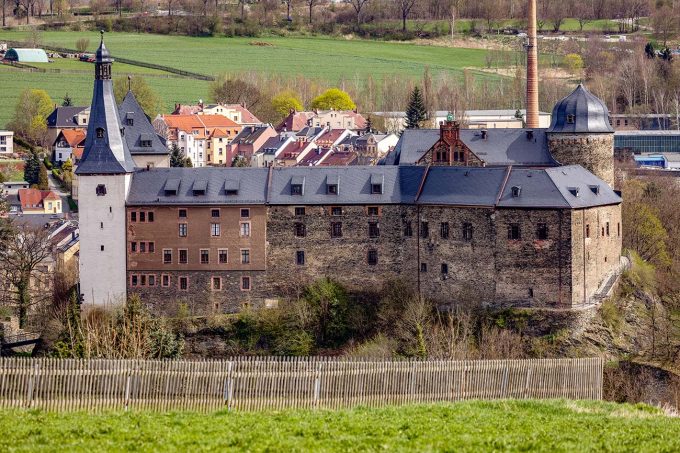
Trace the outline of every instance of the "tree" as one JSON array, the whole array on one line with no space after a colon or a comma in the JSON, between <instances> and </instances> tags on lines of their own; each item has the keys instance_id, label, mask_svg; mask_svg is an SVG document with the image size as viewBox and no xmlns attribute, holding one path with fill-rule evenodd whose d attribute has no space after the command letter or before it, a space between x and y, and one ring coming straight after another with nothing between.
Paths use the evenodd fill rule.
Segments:
<instances>
[{"instance_id":1,"label":"tree","mask_svg":"<svg viewBox=\"0 0 680 453\"><path fill-rule=\"evenodd\" d=\"M355 11L356 15L356 22L358 26L359 24L360 26L362 17L361 14L363 9L369 1L370 0L344 0L345 3L349 3Z\"/></svg>"},{"instance_id":2,"label":"tree","mask_svg":"<svg viewBox=\"0 0 680 453\"><path fill-rule=\"evenodd\" d=\"M663 40L663 47L667 47L667 45L669 38L677 34L679 21L677 14L670 6L664 5L663 7L657 8L652 17L652 23L655 34Z\"/></svg>"},{"instance_id":3,"label":"tree","mask_svg":"<svg viewBox=\"0 0 680 453\"><path fill-rule=\"evenodd\" d=\"M63 173L68 173L73 171L73 164L70 158L70 156L62 165L61 169Z\"/></svg>"},{"instance_id":4,"label":"tree","mask_svg":"<svg viewBox=\"0 0 680 453\"><path fill-rule=\"evenodd\" d=\"M131 77L121 77L114 78L114 93L117 103L120 104L126 95L128 91L132 91L136 99L146 114L152 117L156 116L162 109L162 104L160 99L156 92L148 85L144 78L139 76Z\"/></svg>"},{"instance_id":5,"label":"tree","mask_svg":"<svg viewBox=\"0 0 680 453\"><path fill-rule=\"evenodd\" d=\"M652 59L656 58L656 51L653 44L649 41L645 46L644 50L645 54L645 55L648 59Z\"/></svg>"},{"instance_id":6,"label":"tree","mask_svg":"<svg viewBox=\"0 0 680 453\"><path fill-rule=\"evenodd\" d=\"M51 254L52 250L48 235L44 228L34 228L25 224L22 224L11 229L7 237L0 248L0 273L2 277L2 281L10 284L9 290L12 295L13 303L17 309L21 328L26 327L29 309L39 301L38 294L48 275L42 264Z\"/></svg>"},{"instance_id":7,"label":"tree","mask_svg":"<svg viewBox=\"0 0 680 453\"><path fill-rule=\"evenodd\" d=\"M327 90L312 100L311 104L311 108L315 109L328 110L332 109L337 110L352 110L356 109L356 105L351 98L348 93L337 88L332 88Z\"/></svg>"},{"instance_id":8,"label":"tree","mask_svg":"<svg viewBox=\"0 0 680 453\"><path fill-rule=\"evenodd\" d=\"M20 95L19 100L16 104L14 118L10 124L10 128L14 130L16 134L22 137L34 145L38 144L42 145L46 137L47 127L47 123L46 119L53 110L54 104L52 100L45 90L33 89L24 89Z\"/></svg>"},{"instance_id":9,"label":"tree","mask_svg":"<svg viewBox=\"0 0 680 453\"><path fill-rule=\"evenodd\" d=\"M62 105L63 107L67 107L72 106L72 100L68 93L66 93L62 101Z\"/></svg>"},{"instance_id":10,"label":"tree","mask_svg":"<svg viewBox=\"0 0 680 453\"><path fill-rule=\"evenodd\" d=\"M300 111L304 109L302 103L295 92L291 90L286 90L281 92L272 98L272 107L280 116L285 116L292 110Z\"/></svg>"},{"instance_id":11,"label":"tree","mask_svg":"<svg viewBox=\"0 0 680 453\"><path fill-rule=\"evenodd\" d=\"M24 165L24 180L30 185L34 185L39 183L40 175L41 163L36 153L31 153L31 155Z\"/></svg>"},{"instance_id":12,"label":"tree","mask_svg":"<svg viewBox=\"0 0 680 453\"><path fill-rule=\"evenodd\" d=\"M579 54L571 53L565 56L563 60L564 66L573 74L578 74L584 68L584 63L582 58Z\"/></svg>"},{"instance_id":13,"label":"tree","mask_svg":"<svg viewBox=\"0 0 680 453\"><path fill-rule=\"evenodd\" d=\"M89 39L85 38L81 38L76 41L76 48L79 53L83 53L87 51L88 48L90 43Z\"/></svg>"},{"instance_id":14,"label":"tree","mask_svg":"<svg viewBox=\"0 0 680 453\"><path fill-rule=\"evenodd\" d=\"M313 10L314 6L316 6L320 0L306 0L306 4L308 5L309 11L309 24L312 24L313 18Z\"/></svg>"},{"instance_id":15,"label":"tree","mask_svg":"<svg viewBox=\"0 0 680 453\"><path fill-rule=\"evenodd\" d=\"M286 4L287 10L287 20L288 22L292 22L291 13L290 15L292 4L293 4L293 0L281 0L282 2L282 3Z\"/></svg>"},{"instance_id":16,"label":"tree","mask_svg":"<svg viewBox=\"0 0 680 453\"><path fill-rule=\"evenodd\" d=\"M40 165L38 184L38 188L41 190L49 190L49 181L47 171L45 165Z\"/></svg>"},{"instance_id":17,"label":"tree","mask_svg":"<svg viewBox=\"0 0 680 453\"><path fill-rule=\"evenodd\" d=\"M407 28L406 25L406 21L412 9L415 5L417 0L397 0L397 6L400 12L402 20L402 31L406 32Z\"/></svg>"},{"instance_id":18,"label":"tree","mask_svg":"<svg viewBox=\"0 0 680 453\"><path fill-rule=\"evenodd\" d=\"M232 161L232 167L238 167L240 168L244 167L248 167L250 166L247 159L244 156L240 155L236 155Z\"/></svg>"},{"instance_id":19,"label":"tree","mask_svg":"<svg viewBox=\"0 0 680 453\"><path fill-rule=\"evenodd\" d=\"M192 167L191 159L184 154L176 144L171 145L170 162L170 167Z\"/></svg>"},{"instance_id":20,"label":"tree","mask_svg":"<svg viewBox=\"0 0 680 453\"><path fill-rule=\"evenodd\" d=\"M217 103L222 104L242 104L252 111L262 102L264 97L259 89L254 85L239 79L232 78L224 73L210 84L210 91L212 99Z\"/></svg>"},{"instance_id":21,"label":"tree","mask_svg":"<svg viewBox=\"0 0 680 453\"><path fill-rule=\"evenodd\" d=\"M406 129L419 129L427 119L427 110L419 87L415 86L411 94L409 102L406 112Z\"/></svg>"}]
</instances>

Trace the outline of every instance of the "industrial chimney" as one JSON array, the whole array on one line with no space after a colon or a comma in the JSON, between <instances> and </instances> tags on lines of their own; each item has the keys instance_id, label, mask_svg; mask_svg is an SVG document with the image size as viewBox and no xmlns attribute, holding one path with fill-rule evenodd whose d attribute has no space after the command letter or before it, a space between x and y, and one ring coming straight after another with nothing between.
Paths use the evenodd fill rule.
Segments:
<instances>
[{"instance_id":1,"label":"industrial chimney","mask_svg":"<svg viewBox=\"0 0 680 453\"><path fill-rule=\"evenodd\" d=\"M527 75L526 98L526 128L539 128L539 122L538 84L538 63L537 40L537 4L536 0L529 0L528 15L528 28L527 33L528 37L527 48Z\"/></svg>"}]
</instances>

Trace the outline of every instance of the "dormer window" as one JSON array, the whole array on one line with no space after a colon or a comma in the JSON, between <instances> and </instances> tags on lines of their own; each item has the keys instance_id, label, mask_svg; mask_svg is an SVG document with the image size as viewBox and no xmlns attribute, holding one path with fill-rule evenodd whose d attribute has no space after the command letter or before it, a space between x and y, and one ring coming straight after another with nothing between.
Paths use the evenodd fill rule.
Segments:
<instances>
[{"instance_id":1,"label":"dormer window","mask_svg":"<svg viewBox=\"0 0 680 453\"><path fill-rule=\"evenodd\" d=\"M168 179L165 184L164 189L165 195L177 195L180 183L180 179Z\"/></svg>"},{"instance_id":2,"label":"dormer window","mask_svg":"<svg viewBox=\"0 0 680 453\"><path fill-rule=\"evenodd\" d=\"M566 118L567 125L568 124L574 124L575 122L575 115L571 114L568 114Z\"/></svg>"},{"instance_id":3,"label":"dormer window","mask_svg":"<svg viewBox=\"0 0 680 453\"><path fill-rule=\"evenodd\" d=\"M102 184L99 184L96 188L96 195L99 196L105 196L107 192L106 190L106 186Z\"/></svg>"},{"instance_id":4,"label":"dormer window","mask_svg":"<svg viewBox=\"0 0 680 453\"><path fill-rule=\"evenodd\" d=\"M568 188L568 190L573 196L578 197L579 195L579 188L575 187L572 187Z\"/></svg>"},{"instance_id":5,"label":"dormer window","mask_svg":"<svg viewBox=\"0 0 680 453\"><path fill-rule=\"evenodd\" d=\"M239 185L240 185L238 180L226 180L225 183L224 187L226 195L230 196L234 196L238 195L239 189Z\"/></svg>"},{"instance_id":6,"label":"dormer window","mask_svg":"<svg viewBox=\"0 0 680 453\"><path fill-rule=\"evenodd\" d=\"M521 186L513 186L511 189L512 197L516 198L520 196L521 194Z\"/></svg>"},{"instance_id":7,"label":"dormer window","mask_svg":"<svg viewBox=\"0 0 680 453\"><path fill-rule=\"evenodd\" d=\"M332 195L337 195L339 192L339 178L335 175L329 175L326 180L326 190L327 194Z\"/></svg>"},{"instance_id":8,"label":"dormer window","mask_svg":"<svg viewBox=\"0 0 680 453\"><path fill-rule=\"evenodd\" d=\"M192 191L194 196L198 196L205 195L207 190L207 180L198 180L193 183Z\"/></svg>"},{"instance_id":9,"label":"dormer window","mask_svg":"<svg viewBox=\"0 0 680 453\"><path fill-rule=\"evenodd\" d=\"M383 175L379 174L373 174L370 181L371 187L371 194L382 194L383 192Z\"/></svg>"},{"instance_id":10,"label":"dormer window","mask_svg":"<svg viewBox=\"0 0 680 453\"><path fill-rule=\"evenodd\" d=\"M105 132L103 128L97 128L96 131L96 137L99 138L104 138L104 132Z\"/></svg>"},{"instance_id":11,"label":"dormer window","mask_svg":"<svg viewBox=\"0 0 680 453\"><path fill-rule=\"evenodd\" d=\"M291 195L298 196L300 196L304 194L304 177L302 177L296 176L291 179Z\"/></svg>"},{"instance_id":12,"label":"dormer window","mask_svg":"<svg viewBox=\"0 0 680 453\"><path fill-rule=\"evenodd\" d=\"M592 193L596 195L599 195L600 191L600 186L598 185L590 185L589 187Z\"/></svg>"}]
</instances>

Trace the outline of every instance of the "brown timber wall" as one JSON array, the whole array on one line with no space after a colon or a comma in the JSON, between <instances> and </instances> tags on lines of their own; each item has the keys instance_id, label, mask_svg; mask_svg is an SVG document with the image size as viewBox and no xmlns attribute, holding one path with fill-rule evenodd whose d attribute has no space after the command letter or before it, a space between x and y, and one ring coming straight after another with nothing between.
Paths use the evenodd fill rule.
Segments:
<instances>
[{"instance_id":1,"label":"brown timber wall","mask_svg":"<svg viewBox=\"0 0 680 453\"><path fill-rule=\"evenodd\" d=\"M53 411L149 410L156 411L180 410L213 411L221 409L251 411L296 408L312 409L323 408L332 409L359 406L376 406L454 401L473 399L536 399L547 398L602 399L603 360L598 358L476 361L386 361L379 360L307 357L303 358L262 358L240 357L223 361L103 360L0 358L0 408L37 408Z\"/></svg>"}]
</instances>

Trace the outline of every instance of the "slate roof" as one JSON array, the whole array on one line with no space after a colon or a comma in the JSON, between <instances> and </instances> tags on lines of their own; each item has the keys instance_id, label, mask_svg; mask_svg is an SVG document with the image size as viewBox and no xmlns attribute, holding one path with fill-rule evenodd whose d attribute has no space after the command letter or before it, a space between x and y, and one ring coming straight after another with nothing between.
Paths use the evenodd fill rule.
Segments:
<instances>
[{"instance_id":1,"label":"slate roof","mask_svg":"<svg viewBox=\"0 0 680 453\"><path fill-rule=\"evenodd\" d=\"M145 155L154 154L163 155L168 154L168 150L164 141L157 135L149 118L137 101L132 91L128 92L118 108L119 116L122 123L121 127L124 129L124 138L132 155L137 155L141 154ZM151 147L141 147L141 140L151 141ZM132 125L127 124L128 117L134 121Z\"/></svg>"},{"instance_id":2,"label":"slate roof","mask_svg":"<svg viewBox=\"0 0 680 453\"><path fill-rule=\"evenodd\" d=\"M152 168L148 170L139 170L134 175L127 201L128 205L187 205L216 204L264 204L266 200L266 191L268 176L268 170L264 168L205 167L201 168ZM201 185L204 180L206 185L205 195L194 195L194 188ZM166 194L166 185L169 181L168 188L176 185L177 195ZM237 187L237 195L227 195L225 186L230 188Z\"/></svg>"},{"instance_id":3,"label":"slate roof","mask_svg":"<svg viewBox=\"0 0 680 453\"><path fill-rule=\"evenodd\" d=\"M480 129L460 129L460 138L466 146L489 166L517 165L522 166L554 166L558 163L553 159L549 151L546 134L544 129L531 130L527 129L487 129L487 138L483 140ZM403 132L394 150L385 159L385 165L415 165L423 156L440 138L440 129L408 129ZM533 131L529 139L528 131Z\"/></svg>"},{"instance_id":4,"label":"slate roof","mask_svg":"<svg viewBox=\"0 0 680 453\"><path fill-rule=\"evenodd\" d=\"M261 126L244 126L242 130L237 134L231 142L232 145L237 144L249 144L253 142L259 138L262 134L268 130L270 126L266 125Z\"/></svg>"},{"instance_id":5,"label":"slate roof","mask_svg":"<svg viewBox=\"0 0 680 453\"><path fill-rule=\"evenodd\" d=\"M507 171L507 169L502 167L488 168L456 167L431 167L422 188L418 202L424 204L447 205L480 206L494 206L498 195L503 185Z\"/></svg>"},{"instance_id":6,"label":"slate roof","mask_svg":"<svg viewBox=\"0 0 680 453\"><path fill-rule=\"evenodd\" d=\"M577 88L570 94L558 102L555 106L552 113L552 121L548 132L559 133L610 133L615 132L609 122L609 112L607 107L603 101L591 93L580 83Z\"/></svg>"},{"instance_id":7,"label":"slate roof","mask_svg":"<svg viewBox=\"0 0 680 453\"><path fill-rule=\"evenodd\" d=\"M56 107L47 118L47 126L54 128L68 128L83 127L74 122L74 116L90 108L85 106L70 106L68 107Z\"/></svg>"}]
</instances>

